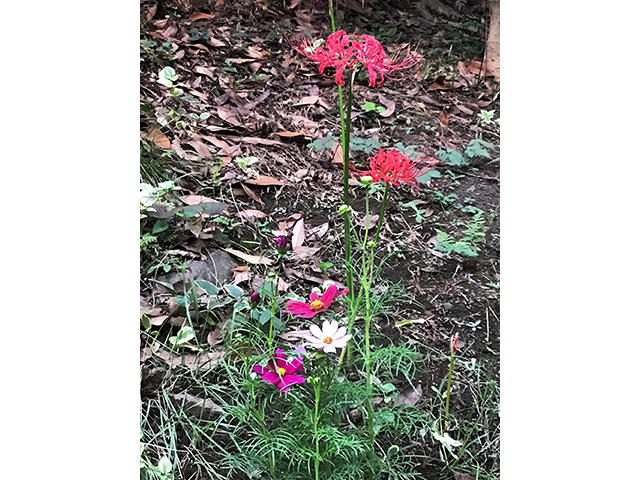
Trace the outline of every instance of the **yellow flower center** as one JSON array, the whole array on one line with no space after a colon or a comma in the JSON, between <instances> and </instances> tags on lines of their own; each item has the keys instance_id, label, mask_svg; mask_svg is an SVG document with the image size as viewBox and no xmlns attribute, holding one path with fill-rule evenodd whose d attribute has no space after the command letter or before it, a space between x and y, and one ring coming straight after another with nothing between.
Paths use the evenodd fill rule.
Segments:
<instances>
[{"instance_id":1,"label":"yellow flower center","mask_svg":"<svg viewBox=\"0 0 640 480\"><path fill-rule=\"evenodd\" d=\"M311 301L310 307L312 311L317 311L323 308L324 306L324 305L320 300L316 300L312 302Z\"/></svg>"},{"instance_id":2,"label":"yellow flower center","mask_svg":"<svg viewBox=\"0 0 640 480\"><path fill-rule=\"evenodd\" d=\"M280 376L284 376L287 373L285 369L283 368L278 368L278 373L279 371Z\"/></svg>"},{"instance_id":3,"label":"yellow flower center","mask_svg":"<svg viewBox=\"0 0 640 480\"><path fill-rule=\"evenodd\" d=\"M327 344L331 344L333 340L331 337L328 336L323 339L323 342Z\"/></svg>"}]
</instances>

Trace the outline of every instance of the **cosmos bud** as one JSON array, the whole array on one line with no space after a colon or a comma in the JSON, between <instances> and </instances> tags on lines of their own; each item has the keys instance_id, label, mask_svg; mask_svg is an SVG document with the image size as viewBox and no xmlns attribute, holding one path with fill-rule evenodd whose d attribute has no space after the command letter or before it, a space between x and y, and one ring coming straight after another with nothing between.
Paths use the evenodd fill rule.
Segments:
<instances>
[{"instance_id":1,"label":"cosmos bud","mask_svg":"<svg viewBox=\"0 0 640 480\"><path fill-rule=\"evenodd\" d=\"M276 237L275 242L276 248L279 254L282 255L286 254L288 250L288 237L283 235L281 236Z\"/></svg>"}]
</instances>

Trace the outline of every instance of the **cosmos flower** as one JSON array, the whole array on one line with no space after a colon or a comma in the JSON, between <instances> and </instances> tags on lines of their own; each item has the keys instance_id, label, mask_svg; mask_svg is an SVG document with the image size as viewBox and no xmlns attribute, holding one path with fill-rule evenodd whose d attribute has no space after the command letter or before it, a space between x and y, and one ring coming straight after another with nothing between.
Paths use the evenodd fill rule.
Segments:
<instances>
[{"instance_id":1,"label":"cosmos flower","mask_svg":"<svg viewBox=\"0 0 640 480\"><path fill-rule=\"evenodd\" d=\"M317 325L311 325L310 330L310 335L306 335L304 338L309 342L304 345L312 346L327 353L327 352L336 353L336 348L344 348L352 335L346 333L348 328L339 325L337 321L328 321L324 320L322 330Z\"/></svg>"},{"instance_id":2,"label":"cosmos flower","mask_svg":"<svg viewBox=\"0 0 640 480\"><path fill-rule=\"evenodd\" d=\"M400 62L394 65L392 60L386 60L386 54L381 44L373 36L365 35L347 35L343 29L328 36L325 48L317 45L323 41L312 43L306 38L291 42L294 49L307 58L319 64L319 72L324 75L324 71L328 67L336 69L335 78L336 83L344 86L344 69L366 69L370 78L369 86L381 86L385 76L397 71L409 68L417 64L421 57L417 52L410 52L408 56Z\"/></svg>"},{"instance_id":3,"label":"cosmos flower","mask_svg":"<svg viewBox=\"0 0 640 480\"><path fill-rule=\"evenodd\" d=\"M275 360L269 360L266 367L255 365L253 367L254 372L261 376L262 379L277 386L278 390L284 393L290 390L292 384L299 384L304 383L307 379L294 374L299 373L304 373L304 368L302 365L302 357L297 357L288 364L282 349L277 349L275 356Z\"/></svg>"},{"instance_id":4,"label":"cosmos flower","mask_svg":"<svg viewBox=\"0 0 640 480\"><path fill-rule=\"evenodd\" d=\"M336 298L347 294L349 290L346 288L339 292L337 286L331 284L320 298L316 291L313 291L310 295L310 303L295 301L288 302L287 307L284 312L304 318L312 318L317 314L327 309Z\"/></svg>"},{"instance_id":5,"label":"cosmos flower","mask_svg":"<svg viewBox=\"0 0 640 480\"><path fill-rule=\"evenodd\" d=\"M370 170L362 171L355 170L359 175L372 177L374 184L381 180L398 186L400 181L410 183L415 191L418 188L415 179L425 174L439 163L439 160L435 159L430 160L427 167L420 168L409 158L401 154L394 149L389 150L381 149L377 155L369 158L370 164Z\"/></svg>"}]
</instances>

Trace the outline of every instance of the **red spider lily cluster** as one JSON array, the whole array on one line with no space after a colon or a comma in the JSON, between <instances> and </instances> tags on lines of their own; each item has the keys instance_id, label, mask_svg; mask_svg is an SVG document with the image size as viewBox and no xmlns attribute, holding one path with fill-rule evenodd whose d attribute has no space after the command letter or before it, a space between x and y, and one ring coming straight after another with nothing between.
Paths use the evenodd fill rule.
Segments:
<instances>
[{"instance_id":1,"label":"red spider lily cluster","mask_svg":"<svg viewBox=\"0 0 640 480\"><path fill-rule=\"evenodd\" d=\"M420 168L410 159L394 149L389 150L381 149L377 155L369 158L370 164L370 170L363 171L355 170L360 176L371 176L374 183L384 181L398 186L400 182L409 182L416 191L418 188L415 180L429 171L440 162L436 159L431 159L426 167Z\"/></svg>"},{"instance_id":2,"label":"red spider lily cluster","mask_svg":"<svg viewBox=\"0 0 640 480\"><path fill-rule=\"evenodd\" d=\"M347 35L345 31L341 30L329 36L326 41L326 48L317 47L305 38L291 43L295 50L311 60L319 63L319 71L322 75L327 67L336 68L335 79L336 83L344 86L344 70L364 68L368 71L370 81L369 86L381 86L385 77L397 71L409 68L417 64L421 57L417 52L410 52L408 56L395 65L392 60L387 60L385 51L379 41L372 36L366 35Z\"/></svg>"}]
</instances>

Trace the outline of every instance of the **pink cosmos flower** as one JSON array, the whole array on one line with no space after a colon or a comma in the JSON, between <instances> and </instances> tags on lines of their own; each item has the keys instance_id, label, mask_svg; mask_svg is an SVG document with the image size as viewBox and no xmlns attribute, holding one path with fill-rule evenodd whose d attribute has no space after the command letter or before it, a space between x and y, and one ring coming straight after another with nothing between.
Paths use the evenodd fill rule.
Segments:
<instances>
[{"instance_id":1,"label":"pink cosmos flower","mask_svg":"<svg viewBox=\"0 0 640 480\"><path fill-rule=\"evenodd\" d=\"M415 191L418 189L415 179L425 174L440 162L436 159L431 159L424 168L419 168L412 160L393 149L389 150L381 149L377 155L369 158L370 164L370 170L362 171L355 170L360 176L372 176L374 184L382 180L395 185L399 185L399 181L410 183Z\"/></svg>"},{"instance_id":2,"label":"pink cosmos flower","mask_svg":"<svg viewBox=\"0 0 640 480\"><path fill-rule=\"evenodd\" d=\"M317 314L327 309L336 298L347 294L349 290L346 288L338 293L338 287L334 285L330 285L321 297L315 291L310 294L310 303L295 301L288 302L287 307L284 312L304 318L312 318Z\"/></svg>"},{"instance_id":3,"label":"pink cosmos flower","mask_svg":"<svg viewBox=\"0 0 640 480\"><path fill-rule=\"evenodd\" d=\"M422 57L416 52L409 52L408 56L400 62L396 64L386 58L386 54L381 44L374 37L367 35L347 35L343 29L329 36L326 41L326 48L317 47L306 38L291 42L294 49L312 61L319 63L319 72L324 75L325 68L330 67L336 69L335 78L336 83L345 86L343 70L365 68L369 75L370 81L369 86L381 86L385 76L397 71L409 68L417 64Z\"/></svg>"},{"instance_id":4,"label":"pink cosmos flower","mask_svg":"<svg viewBox=\"0 0 640 480\"><path fill-rule=\"evenodd\" d=\"M304 368L302 365L302 357L297 357L289 363L286 362L286 357L282 349L277 349L275 357L275 364L273 359L268 362L266 368L256 364L253 367L254 372L261 376L264 381L277 385L278 390L284 393L290 390L292 384L299 384L304 383L307 379L294 374L297 373L304 373Z\"/></svg>"},{"instance_id":5,"label":"pink cosmos flower","mask_svg":"<svg viewBox=\"0 0 640 480\"><path fill-rule=\"evenodd\" d=\"M304 338L309 342L304 345L312 346L327 353L327 352L336 353L336 348L344 348L349 340L351 339L352 335L346 333L348 328L339 325L337 321L328 321L324 320L322 330L317 326L313 324L310 328L310 335L306 335Z\"/></svg>"}]
</instances>

